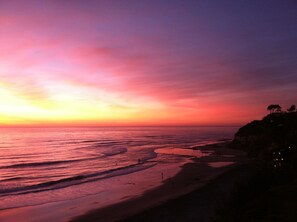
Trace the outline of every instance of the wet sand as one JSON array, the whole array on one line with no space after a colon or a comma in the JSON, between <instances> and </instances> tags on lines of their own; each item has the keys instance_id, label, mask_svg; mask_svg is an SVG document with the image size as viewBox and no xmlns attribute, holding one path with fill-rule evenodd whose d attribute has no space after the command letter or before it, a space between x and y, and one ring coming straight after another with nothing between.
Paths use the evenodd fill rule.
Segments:
<instances>
[{"instance_id":1,"label":"wet sand","mask_svg":"<svg viewBox=\"0 0 297 222\"><path fill-rule=\"evenodd\" d=\"M211 145L198 148L215 153L213 155L200 158L194 158L194 162L184 165L182 170L174 177L164 181L163 185L149 191L145 192L142 196L135 198L100 209L90 211L78 217L72 219L71 222L94 221L117 221L121 220L128 221L195 221L203 221L210 217L216 207L227 199L235 183L246 178L250 171L246 164L247 160L243 152L225 148L226 144L221 142L221 144Z\"/></svg>"}]
</instances>

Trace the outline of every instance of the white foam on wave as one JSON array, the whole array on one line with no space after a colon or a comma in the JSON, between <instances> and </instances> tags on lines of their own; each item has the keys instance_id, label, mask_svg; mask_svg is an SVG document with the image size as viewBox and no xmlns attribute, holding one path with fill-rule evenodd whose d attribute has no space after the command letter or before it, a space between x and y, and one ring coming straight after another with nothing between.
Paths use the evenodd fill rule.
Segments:
<instances>
[{"instance_id":1,"label":"white foam on wave","mask_svg":"<svg viewBox=\"0 0 297 222\"><path fill-rule=\"evenodd\" d=\"M106 156L111 156L124 153L127 152L127 148L125 147L113 147L112 149L103 151L102 154Z\"/></svg>"}]
</instances>

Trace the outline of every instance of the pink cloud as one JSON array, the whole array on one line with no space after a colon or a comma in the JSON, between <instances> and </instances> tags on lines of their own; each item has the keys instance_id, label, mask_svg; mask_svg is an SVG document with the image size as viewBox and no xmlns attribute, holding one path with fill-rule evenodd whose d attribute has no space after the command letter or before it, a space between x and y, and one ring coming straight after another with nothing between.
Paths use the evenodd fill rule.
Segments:
<instances>
[{"instance_id":1,"label":"pink cloud","mask_svg":"<svg viewBox=\"0 0 297 222\"><path fill-rule=\"evenodd\" d=\"M216 35L210 27L212 20L207 22L197 19L181 21L172 15L177 14L184 17L195 15L187 13L185 9L175 8L168 11L164 5L157 10L150 4L138 3L143 12L138 11L136 6L132 7L105 2L91 1L88 6L79 1L5 1L0 3L0 81L10 85L12 89L27 98L45 100L51 97L46 84L60 83L88 89L92 92L97 90L121 98L124 102L113 106L124 106L128 103L145 104L152 101L161 105L172 120L179 119L196 120L194 122L233 123L264 114L268 101L272 103L271 98L282 100L286 104L290 104L295 98L294 90L296 86L295 69L289 65L294 63L293 42L276 47L263 47L260 51L245 49L241 51L241 47L232 48L226 34L222 32L222 36ZM280 54L287 55L286 59L278 59ZM287 87L283 87L279 83L284 83Z\"/></svg>"}]
</instances>

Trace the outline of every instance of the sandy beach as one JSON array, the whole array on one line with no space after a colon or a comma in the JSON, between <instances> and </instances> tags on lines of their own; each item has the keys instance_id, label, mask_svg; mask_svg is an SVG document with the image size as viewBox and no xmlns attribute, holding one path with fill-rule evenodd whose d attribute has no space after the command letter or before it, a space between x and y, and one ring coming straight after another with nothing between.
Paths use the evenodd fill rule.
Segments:
<instances>
[{"instance_id":1,"label":"sandy beach","mask_svg":"<svg viewBox=\"0 0 297 222\"><path fill-rule=\"evenodd\" d=\"M131 173L130 179L134 177L134 182L124 184L126 188L120 191L125 193L100 194L89 195L82 198L76 198L65 201L59 201L40 205L2 210L0 212L1 221L6 222L18 221L26 217L26 221L118 221L134 215L147 215L159 217L158 215L166 213L163 206L176 205L177 198L185 198L186 202L191 195L192 191L200 193L201 188L208 187L210 183L221 187L219 178L224 178L228 173L240 168L240 166L246 162L246 158L243 152L226 148L226 143L208 145L201 147L194 147L192 153L198 152L211 153L211 155L206 155L200 158L192 157L192 161L185 164L177 174L170 169L166 169L166 165L162 168L158 179L144 183L141 188L137 183L138 173ZM213 194L208 194L208 196L194 201L200 204L213 198ZM107 181L111 187L120 177L114 177ZM213 207L206 206L207 210L203 209L202 212L208 215ZM148 169L146 173L152 173L154 169ZM157 181L161 184L155 186L151 185ZM130 217L127 221L134 219ZM172 208L168 208L170 213ZM190 197L189 202L193 201ZM177 153L181 150L175 150ZM224 200L224 197L219 198Z\"/></svg>"},{"instance_id":2,"label":"sandy beach","mask_svg":"<svg viewBox=\"0 0 297 222\"><path fill-rule=\"evenodd\" d=\"M211 145L197 148L206 151L214 151L215 155L199 158L195 158L193 163L186 164L180 172L173 178L164 181L163 185L152 190L145 192L142 196L125 201L105 208L94 210L71 220L72 222L93 221L191 221L195 218L202 222L206 218L210 217L214 210L227 199L232 189L234 184L241 180L244 180L250 172L249 167L246 166L246 158L243 152L225 148L226 143Z\"/></svg>"}]
</instances>

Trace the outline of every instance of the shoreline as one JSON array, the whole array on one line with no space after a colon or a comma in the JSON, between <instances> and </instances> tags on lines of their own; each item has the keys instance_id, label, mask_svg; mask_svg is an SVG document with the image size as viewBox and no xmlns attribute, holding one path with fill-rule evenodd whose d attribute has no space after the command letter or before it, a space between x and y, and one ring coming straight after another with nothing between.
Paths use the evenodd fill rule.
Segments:
<instances>
[{"instance_id":1,"label":"shoreline","mask_svg":"<svg viewBox=\"0 0 297 222\"><path fill-rule=\"evenodd\" d=\"M141 196L129 199L106 207L93 210L87 212L70 220L71 222L96 221L129 221L147 214L149 212L147 217L151 217L159 214L158 211L165 211L160 209L166 205L171 205L178 200L201 190L206 189L211 184L215 184L231 173L239 171L240 172L242 167L244 169L247 162L246 156L244 152L227 148L228 141L213 144L200 147L193 147L192 150L214 151L212 155L199 158L192 158L194 162L185 164L180 172L172 178L164 181L162 185L153 189L144 192ZM211 162L216 163L235 163L220 167L212 167L207 164ZM143 217L140 219L146 221Z\"/></svg>"}]
</instances>

